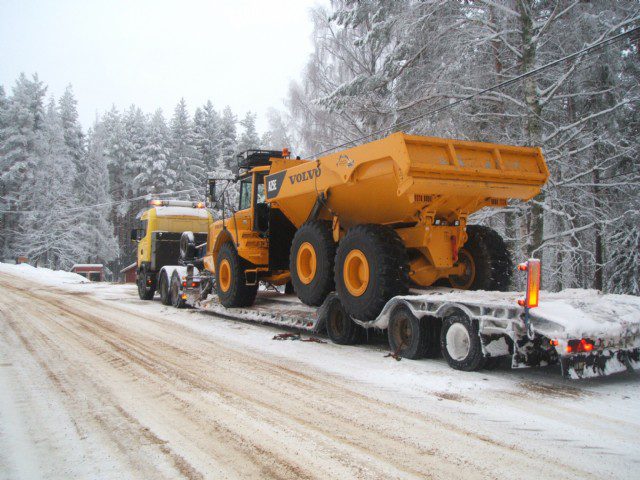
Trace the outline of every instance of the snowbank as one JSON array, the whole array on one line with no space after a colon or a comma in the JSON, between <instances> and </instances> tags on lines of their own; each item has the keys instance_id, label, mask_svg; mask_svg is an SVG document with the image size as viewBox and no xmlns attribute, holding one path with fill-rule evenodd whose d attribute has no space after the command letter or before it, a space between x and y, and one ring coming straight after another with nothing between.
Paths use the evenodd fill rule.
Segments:
<instances>
[{"instance_id":1,"label":"snowbank","mask_svg":"<svg viewBox=\"0 0 640 480\"><path fill-rule=\"evenodd\" d=\"M25 263L17 265L4 263L0 262L0 273L5 273L19 276L31 280L49 285L70 284L89 283L89 280L78 274L66 271L57 270L53 270L46 268L37 268Z\"/></svg>"}]
</instances>

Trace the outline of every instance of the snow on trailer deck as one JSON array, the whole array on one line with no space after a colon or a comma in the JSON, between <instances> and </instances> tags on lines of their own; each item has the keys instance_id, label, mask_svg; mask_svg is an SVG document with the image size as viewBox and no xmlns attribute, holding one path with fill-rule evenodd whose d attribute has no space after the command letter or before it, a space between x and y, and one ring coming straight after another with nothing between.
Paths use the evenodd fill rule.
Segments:
<instances>
[{"instance_id":1,"label":"snow on trailer deck","mask_svg":"<svg viewBox=\"0 0 640 480\"><path fill-rule=\"evenodd\" d=\"M640 452L633 433L640 429L640 382L637 374L623 374L568 383L555 368L512 370L500 364L496 369L468 373L450 369L443 360L399 361L386 357L387 347L378 342L354 347L293 341L271 341L279 327L229 320L194 309L181 310L138 299L135 285L97 284L74 274L0 264L0 478L370 478L499 479L634 478L640 464Z\"/></svg>"}]
</instances>

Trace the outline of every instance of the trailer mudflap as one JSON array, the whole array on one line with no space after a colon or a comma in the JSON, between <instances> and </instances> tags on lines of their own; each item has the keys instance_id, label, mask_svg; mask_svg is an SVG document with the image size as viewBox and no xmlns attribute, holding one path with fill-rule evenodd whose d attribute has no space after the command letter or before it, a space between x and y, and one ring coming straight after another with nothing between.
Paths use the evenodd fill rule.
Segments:
<instances>
[{"instance_id":1,"label":"trailer mudflap","mask_svg":"<svg viewBox=\"0 0 640 480\"><path fill-rule=\"evenodd\" d=\"M560 361L564 377L573 379L588 378L609 375L626 371L632 371L640 369L640 348L635 348L631 349L606 350L588 353L580 353L561 357Z\"/></svg>"}]
</instances>

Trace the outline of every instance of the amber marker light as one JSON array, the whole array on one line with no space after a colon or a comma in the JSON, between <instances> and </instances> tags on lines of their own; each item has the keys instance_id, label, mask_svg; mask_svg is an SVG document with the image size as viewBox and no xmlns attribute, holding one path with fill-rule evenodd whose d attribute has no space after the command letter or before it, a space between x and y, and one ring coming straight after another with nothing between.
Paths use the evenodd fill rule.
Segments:
<instances>
[{"instance_id":1,"label":"amber marker light","mask_svg":"<svg viewBox=\"0 0 640 480\"><path fill-rule=\"evenodd\" d=\"M524 300L518 300L519 305L526 308L533 308L538 307L539 303L540 280L541 272L540 259L529 259L528 261L518 265L518 270L527 272L527 283L526 296Z\"/></svg>"}]
</instances>

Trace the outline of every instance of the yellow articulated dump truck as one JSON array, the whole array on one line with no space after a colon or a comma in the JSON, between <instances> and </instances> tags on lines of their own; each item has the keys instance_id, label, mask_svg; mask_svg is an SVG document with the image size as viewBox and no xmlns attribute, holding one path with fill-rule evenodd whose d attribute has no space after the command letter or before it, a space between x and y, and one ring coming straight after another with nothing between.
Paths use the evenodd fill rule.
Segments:
<instances>
[{"instance_id":1,"label":"yellow articulated dump truck","mask_svg":"<svg viewBox=\"0 0 640 480\"><path fill-rule=\"evenodd\" d=\"M239 163L239 204L236 210L210 225L206 254L200 259L202 268L215 276L217 294L225 307L245 307L253 304L260 281L278 285L290 282L299 299L307 305L321 306L330 292L335 291L347 313L358 320L373 320L391 297L407 293L411 286L430 287L440 280L460 289L505 290L513 267L506 245L496 232L486 227L467 224L468 216L484 207L504 207L509 199L527 200L539 193L549 174L540 149L441 139L396 133L386 138L310 161L290 158L285 151L246 151ZM219 204L224 200L216 197L216 181L210 180L210 199Z\"/></svg>"},{"instance_id":2,"label":"yellow articulated dump truck","mask_svg":"<svg viewBox=\"0 0 640 480\"><path fill-rule=\"evenodd\" d=\"M502 237L489 227L468 224L469 216L482 208L503 208L511 198L526 201L539 193L549 174L540 149L398 134L313 160L292 159L287 151L248 150L239 157L239 175L232 179L209 179L209 207L221 217L208 223L206 239L191 230L181 234L179 263L163 266L159 272L161 301L178 307L199 306L224 317L263 322L327 334L335 344L353 344L364 338L367 329L386 330L392 353L410 359L442 355L452 368L474 371L499 357L511 357L513 368L559 363L565 375L574 378L607 374L640 366L640 303L616 296L568 293L550 294L539 304L540 262L533 258L517 267L528 273L526 300L517 293L505 292L515 267ZM228 203L228 186L237 181L239 197L237 205ZM620 321L611 317L613 303Z\"/></svg>"}]
</instances>

